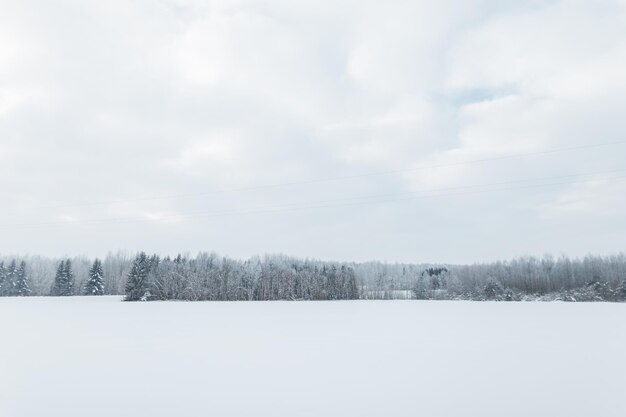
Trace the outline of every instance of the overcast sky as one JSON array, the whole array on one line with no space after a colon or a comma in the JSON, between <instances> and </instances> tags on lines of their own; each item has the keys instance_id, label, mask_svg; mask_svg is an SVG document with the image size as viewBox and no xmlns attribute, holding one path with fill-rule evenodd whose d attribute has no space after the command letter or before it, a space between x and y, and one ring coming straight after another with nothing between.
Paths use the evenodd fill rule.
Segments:
<instances>
[{"instance_id":1,"label":"overcast sky","mask_svg":"<svg viewBox=\"0 0 626 417\"><path fill-rule=\"evenodd\" d=\"M206 250L237 257L274 252L336 260L380 260L410 262L471 262L545 253L577 255L623 252L626 245L626 142L626 104L626 1L453 1L283 0L255 1L145 0L69 1L0 0L0 252L6 254L77 255L100 256L114 249L143 250L165 254Z\"/></svg>"}]
</instances>

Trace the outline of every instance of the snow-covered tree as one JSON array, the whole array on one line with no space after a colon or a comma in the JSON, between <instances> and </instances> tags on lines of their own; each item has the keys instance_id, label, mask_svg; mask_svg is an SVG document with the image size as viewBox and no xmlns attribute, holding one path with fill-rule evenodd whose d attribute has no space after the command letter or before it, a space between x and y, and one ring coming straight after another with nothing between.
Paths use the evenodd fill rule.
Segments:
<instances>
[{"instance_id":1,"label":"snow-covered tree","mask_svg":"<svg viewBox=\"0 0 626 417\"><path fill-rule=\"evenodd\" d=\"M14 258L9 265L6 270L5 277L5 281L4 285L6 286L5 295L12 296L18 295L17 290L18 268Z\"/></svg>"},{"instance_id":2,"label":"snow-covered tree","mask_svg":"<svg viewBox=\"0 0 626 417\"><path fill-rule=\"evenodd\" d=\"M65 261L61 261L58 266L57 269L53 285L51 291L50 295L55 296L59 296L64 295L65 289L65 284L63 280L64 262Z\"/></svg>"},{"instance_id":3,"label":"snow-covered tree","mask_svg":"<svg viewBox=\"0 0 626 417\"><path fill-rule=\"evenodd\" d=\"M619 285L617 289L617 297L619 301L626 301L626 278L625 278L621 280Z\"/></svg>"},{"instance_id":4,"label":"snow-covered tree","mask_svg":"<svg viewBox=\"0 0 626 417\"><path fill-rule=\"evenodd\" d=\"M66 287L66 295L74 295L74 276L70 259L66 259L63 272L63 276Z\"/></svg>"},{"instance_id":5,"label":"snow-covered tree","mask_svg":"<svg viewBox=\"0 0 626 417\"><path fill-rule=\"evenodd\" d=\"M503 295L503 290L500 284L496 279L492 278L488 278L487 283L483 290L484 295L487 300L496 300L501 299L502 293Z\"/></svg>"},{"instance_id":6,"label":"snow-covered tree","mask_svg":"<svg viewBox=\"0 0 626 417\"><path fill-rule=\"evenodd\" d=\"M413 298L419 300L425 300L429 299L429 292L427 289L427 285L424 278L423 274L418 277L413 286L412 291Z\"/></svg>"},{"instance_id":7,"label":"snow-covered tree","mask_svg":"<svg viewBox=\"0 0 626 417\"><path fill-rule=\"evenodd\" d=\"M26 274L26 265L25 261L22 261L17 271L16 278L15 295L22 296L28 296L31 292L28 281L28 278Z\"/></svg>"},{"instance_id":8,"label":"snow-covered tree","mask_svg":"<svg viewBox=\"0 0 626 417\"><path fill-rule=\"evenodd\" d=\"M60 262L57 268L53 286L51 291L51 295L56 296L68 296L73 295L73 289L74 279L72 270L71 261L69 259Z\"/></svg>"},{"instance_id":9,"label":"snow-covered tree","mask_svg":"<svg viewBox=\"0 0 626 417\"><path fill-rule=\"evenodd\" d=\"M148 280L151 267L151 259L142 251L135 259L127 279L125 290L125 301L137 301L147 299L150 295L150 284Z\"/></svg>"},{"instance_id":10,"label":"snow-covered tree","mask_svg":"<svg viewBox=\"0 0 626 417\"><path fill-rule=\"evenodd\" d=\"M0 296L4 296L8 295L7 290L7 284L6 269L4 265L4 262L0 262Z\"/></svg>"},{"instance_id":11,"label":"snow-covered tree","mask_svg":"<svg viewBox=\"0 0 626 417\"><path fill-rule=\"evenodd\" d=\"M89 271L89 277L85 285L84 292L85 295L104 295L103 273L102 264L100 260L96 259L93 264Z\"/></svg>"},{"instance_id":12,"label":"snow-covered tree","mask_svg":"<svg viewBox=\"0 0 626 417\"><path fill-rule=\"evenodd\" d=\"M140 292L140 297L152 299L219 300L320 300L354 298L384 299L405 297L413 291L413 298L430 299L471 299L482 300L492 297L499 300L542 299L557 299L559 294L571 301L626 300L626 253L603 257L591 256L579 259L545 257L541 258L526 257L505 261L467 265L451 265L445 266L410 264L391 264L379 262L355 263L341 263L274 255L253 258L246 261L222 257L214 253L201 253L196 256L182 255L170 258L146 257L144 287L136 290L128 278L137 257L126 252L110 253L101 263L104 292L108 294L124 294L127 281L130 293ZM48 290L55 295L69 295L87 292L93 260L77 258L66 266L66 262L37 256L26 257L28 281L33 295L42 295ZM19 295L19 261L11 267L11 258L0 258L0 295ZM491 285L489 278L497 279L498 286Z\"/></svg>"},{"instance_id":13,"label":"snow-covered tree","mask_svg":"<svg viewBox=\"0 0 626 417\"><path fill-rule=\"evenodd\" d=\"M353 268L349 267L342 266L342 272L345 279L344 283L345 287L344 295L345 299L359 299L359 294L355 272Z\"/></svg>"}]
</instances>

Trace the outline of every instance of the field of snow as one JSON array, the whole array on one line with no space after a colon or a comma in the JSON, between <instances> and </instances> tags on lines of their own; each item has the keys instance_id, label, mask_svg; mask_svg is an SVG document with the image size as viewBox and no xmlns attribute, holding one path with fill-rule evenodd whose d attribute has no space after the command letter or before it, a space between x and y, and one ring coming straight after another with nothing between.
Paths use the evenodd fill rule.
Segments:
<instances>
[{"instance_id":1,"label":"field of snow","mask_svg":"<svg viewBox=\"0 0 626 417\"><path fill-rule=\"evenodd\" d=\"M399 301L273 302L172 302L122 303L118 297L0 298L0 417L250 416L481 416L626 416L626 304L588 303L506 303Z\"/></svg>"}]
</instances>

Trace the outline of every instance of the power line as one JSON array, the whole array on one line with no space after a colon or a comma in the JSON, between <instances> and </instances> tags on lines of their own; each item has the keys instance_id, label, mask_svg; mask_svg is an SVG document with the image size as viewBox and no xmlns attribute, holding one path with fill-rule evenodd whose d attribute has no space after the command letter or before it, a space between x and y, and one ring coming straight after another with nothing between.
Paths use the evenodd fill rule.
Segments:
<instances>
[{"instance_id":1,"label":"power line","mask_svg":"<svg viewBox=\"0 0 626 417\"><path fill-rule=\"evenodd\" d=\"M129 202L162 200L241 192L293 186L341 181L378 176L382 176L438 168L476 164L522 157L535 156L593 148L626 144L626 140L601 143L581 145L534 152L509 154L496 157L471 160L442 164L425 165L401 169L382 171L351 175L328 177L297 181L268 184L230 189L178 194L118 200L78 203L44 206L22 207L19 211L28 210L36 210L107 205L117 201ZM6 213L6 210L1 210L0 213Z\"/></svg>"},{"instance_id":2,"label":"power line","mask_svg":"<svg viewBox=\"0 0 626 417\"><path fill-rule=\"evenodd\" d=\"M510 181L445 188L412 192L377 195L349 197L301 203L295 203L278 206L269 206L238 209L230 209L206 212L193 212L165 215L161 217L174 219L208 217L216 217L264 213L271 213L324 208L332 208L389 202L404 201L430 198L434 197L453 196L512 190L519 189L585 183L592 182L596 179L528 184L510 187L502 187L489 189L447 193L441 193L441 191L460 190L481 187L488 187L534 181L557 180L566 178L595 175L626 171L626 169L610 171L550 177L523 179ZM99 219L78 224L76 226L105 225L110 225L141 222L150 222L151 219L129 218ZM1 226L0 229L22 227L72 226L71 223L56 221L41 223L31 223ZM610 177L609 180L624 179L626 175ZM353 201L355 200L371 200L369 201ZM424 195L424 192L432 193Z\"/></svg>"}]
</instances>

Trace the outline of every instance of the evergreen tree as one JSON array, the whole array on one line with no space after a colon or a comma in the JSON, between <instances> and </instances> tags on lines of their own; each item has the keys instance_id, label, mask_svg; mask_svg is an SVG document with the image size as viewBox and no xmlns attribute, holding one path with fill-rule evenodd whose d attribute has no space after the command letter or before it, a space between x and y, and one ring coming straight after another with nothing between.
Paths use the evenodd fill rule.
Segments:
<instances>
[{"instance_id":1,"label":"evergreen tree","mask_svg":"<svg viewBox=\"0 0 626 417\"><path fill-rule=\"evenodd\" d=\"M0 262L0 296L6 296L7 294L6 277L6 269L4 265L4 262Z\"/></svg>"},{"instance_id":2,"label":"evergreen tree","mask_svg":"<svg viewBox=\"0 0 626 417\"><path fill-rule=\"evenodd\" d=\"M486 300L497 300L501 299L501 297L503 290L499 282L494 278L491 277L487 279L487 283L483 290L484 295Z\"/></svg>"},{"instance_id":3,"label":"evergreen tree","mask_svg":"<svg viewBox=\"0 0 626 417\"><path fill-rule=\"evenodd\" d=\"M17 295L17 281L18 271L16 261L12 260L9 266L6 271L5 276L5 284L6 288L5 291L5 295L12 296Z\"/></svg>"},{"instance_id":4,"label":"evergreen tree","mask_svg":"<svg viewBox=\"0 0 626 417\"><path fill-rule=\"evenodd\" d=\"M70 259L66 259L63 274L63 279L65 283L65 295L69 296L74 294L74 277L73 273L72 266Z\"/></svg>"},{"instance_id":5,"label":"evergreen tree","mask_svg":"<svg viewBox=\"0 0 626 417\"><path fill-rule=\"evenodd\" d=\"M26 274L26 262L22 261L17 272L16 287L15 291L17 296L28 296L31 292L28 281L28 278Z\"/></svg>"},{"instance_id":6,"label":"evergreen tree","mask_svg":"<svg viewBox=\"0 0 626 417\"><path fill-rule=\"evenodd\" d=\"M51 296L59 296L63 295L65 285L63 281L64 261L61 261L57 268L54 281L53 286L51 290Z\"/></svg>"},{"instance_id":7,"label":"evergreen tree","mask_svg":"<svg viewBox=\"0 0 626 417\"><path fill-rule=\"evenodd\" d=\"M68 296L73 295L73 287L74 281L73 274L71 266L71 261L68 259L59 263L57 270L53 286L51 291L51 295L56 296Z\"/></svg>"},{"instance_id":8,"label":"evergreen tree","mask_svg":"<svg viewBox=\"0 0 626 417\"><path fill-rule=\"evenodd\" d=\"M84 292L85 295L103 295L104 293L103 275L102 264L100 260L96 259L93 264L89 271L89 278L85 285Z\"/></svg>"},{"instance_id":9,"label":"evergreen tree","mask_svg":"<svg viewBox=\"0 0 626 417\"><path fill-rule=\"evenodd\" d=\"M149 291L150 287L148 280L151 265L151 261L144 252L140 252L135 259L128 276L125 289L125 301L136 301L145 299L150 295Z\"/></svg>"}]
</instances>

